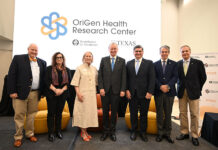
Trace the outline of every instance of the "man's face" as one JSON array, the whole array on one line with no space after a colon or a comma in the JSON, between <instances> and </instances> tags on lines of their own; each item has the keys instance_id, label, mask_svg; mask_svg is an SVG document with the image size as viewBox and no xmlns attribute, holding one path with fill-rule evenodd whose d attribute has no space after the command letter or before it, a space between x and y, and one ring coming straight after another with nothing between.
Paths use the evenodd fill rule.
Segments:
<instances>
[{"instance_id":1,"label":"man's face","mask_svg":"<svg viewBox=\"0 0 218 150\"><path fill-rule=\"evenodd\" d=\"M134 51L134 55L136 59L141 59L143 56L144 50L143 52L142 48L136 48Z\"/></svg>"},{"instance_id":2,"label":"man's face","mask_svg":"<svg viewBox=\"0 0 218 150\"><path fill-rule=\"evenodd\" d=\"M110 44L109 50L110 54L112 57L116 56L117 52L118 52L118 48L116 44L112 44L111 46Z\"/></svg>"},{"instance_id":3,"label":"man's face","mask_svg":"<svg viewBox=\"0 0 218 150\"><path fill-rule=\"evenodd\" d=\"M183 47L181 50L181 54L184 60L188 60L190 57L191 52L189 48L190 47Z\"/></svg>"},{"instance_id":4,"label":"man's face","mask_svg":"<svg viewBox=\"0 0 218 150\"><path fill-rule=\"evenodd\" d=\"M165 48L162 48L160 51L161 58L164 60L166 60L167 59L169 54L169 50Z\"/></svg>"},{"instance_id":5,"label":"man's face","mask_svg":"<svg viewBox=\"0 0 218 150\"><path fill-rule=\"evenodd\" d=\"M28 49L28 53L29 57L34 58L38 55L38 49L37 45L33 44L31 44Z\"/></svg>"}]
</instances>

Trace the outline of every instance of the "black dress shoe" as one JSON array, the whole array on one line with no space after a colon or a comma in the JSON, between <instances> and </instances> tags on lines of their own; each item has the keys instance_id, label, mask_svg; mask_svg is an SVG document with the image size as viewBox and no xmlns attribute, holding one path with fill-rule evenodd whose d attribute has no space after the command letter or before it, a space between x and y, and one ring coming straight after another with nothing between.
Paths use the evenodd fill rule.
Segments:
<instances>
[{"instance_id":1,"label":"black dress shoe","mask_svg":"<svg viewBox=\"0 0 218 150\"><path fill-rule=\"evenodd\" d=\"M63 136L61 132L57 132L56 135L60 140L61 138L62 140Z\"/></svg>"},{"instance_id":2,"label":"black dress shoe","mask_svg":"<svg viewBox=\"0 0 218 150\"><path fill-rule=\"evenodd\" d=\"M116 141L116 135L115 134L111 134L110 137L110 138L112 141Z\"/></svg>"},{"instance_id":3,"label":"black dress shoe","mask_svg":"<svg viewBox=\"0 0 218 150\"><path fill-rule=\"evenodd\" d=\"M163 138L162 135L158 135L156 138L157 143L158 142L161 142Z\"/></svg>"},{"instance_id":4,"label":"black dress shoe","mask_svg":"<svg viewBox=\"0 0 218 150\"><path fill-rule=\"evenodd\" d=\"M189 134L180 134L177 138L176 136L176 140L181 140L188 139L189 138Z\"/></svg>"},{"instance_id":5,"label":"black dress shoe","mask_svg":"<svg viewBox=\"0 0 218 150\"><path fill-rule=\"evenodd\" d=\"M165 136L166 140L170 143L174 143L174 140L169 136Z\"/></svg>"},{"instance_id":6,"label":"black dress shoe","mask_svg":"<svg viewBox=\"0 0 218 150\"><path fill-rule=\"evenodd\" d=\"M136 132L131 132L130 139L133 141L137 140L136 139Z\"/></svg>"},{"instance_id":7,"label":"black dress shoe","mask_svg":"<svg viewBox=\"0 0 218 150\"><path fill-rule=\"evenodd\" d=\"M194 146L199 146L199 143L198 138L193 138L192 136L192 142Z\"/></svg>"},{"instance_id":8,"label":"black dress shoe","mask_svg":"<svg viewBox=\"0 0 218 150\"><path fill-rule=\"evenodd\" d=\"M140 132L140 138L143 140L141 141L148 142L148 138L147 138L146 134L141 134Z\"/></svg>"},{"instance_id":9,"label":"black dress shoe","mask_svg":"<svg viewBox=\"0 0 218 150\"><path fill-rule=\"evenodd\" d=\"M48 136L48 140L51 142L53 142L55 138L53 134L49 134Z\"/></svg>"},{"instance_id":10,"label":"black dress shoe","mask_svg":"<svg viewBox=\"0 0 218 150\"><path fill-rule=\"evenodd\" d=\"M108 134L104 133L103 133L100 138L101 141L105 141L108 136Z\"/></svg>"}]
</instances>

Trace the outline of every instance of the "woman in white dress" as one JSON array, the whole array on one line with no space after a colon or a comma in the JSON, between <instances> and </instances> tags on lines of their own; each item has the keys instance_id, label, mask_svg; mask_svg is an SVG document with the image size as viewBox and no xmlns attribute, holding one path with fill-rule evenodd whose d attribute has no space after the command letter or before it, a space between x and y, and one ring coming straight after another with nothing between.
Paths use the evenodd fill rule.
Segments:
<instances>
[{"instance_id":1,"label":"woman in white dress","mask_svg":"<svg viewBox=\"0 0 218 150\"><path fill-rule=\"evenodd\" d=\"M98 127L98 123L97 104L96 90L97 82L97 78L98 74L97 69L93 66L91 64L93 60L93 56L91 52L86 52L83 56L83 64L78 67L77 68L73 78L71 82L71 86L72 85L75 87L76 95L73 114L72 126L75 126L80 127L81 131L81 136L84 141L90 141L91 137L87 132L87 128L90 127Z\"/></svg>"}]
</instances>

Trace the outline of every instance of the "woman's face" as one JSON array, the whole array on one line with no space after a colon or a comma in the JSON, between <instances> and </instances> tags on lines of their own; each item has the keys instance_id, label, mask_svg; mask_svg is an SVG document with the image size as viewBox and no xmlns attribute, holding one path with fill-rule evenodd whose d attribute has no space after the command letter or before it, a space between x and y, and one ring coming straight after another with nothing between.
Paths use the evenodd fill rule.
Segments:
<instances>
[{"instance_id":1,"label":"woman's face","mask_svg":"<svg viewBox=\"0 0 218 150\"><path fill-rule=\"evenodd\" d=\"M63 63L63 58L62 54L58 54L56 57L56 62L58 65L62 65Z\"/></svg>"},{"instance_id":2,"label":"woman's face","mask_svg":"<svg viewBox=\"0 0 218 150\"><path fill-rule=\"evenodd\" d=\"M93 57L91 53L86 53L84 58L84 62L88 64L89 65L92 63Z\"/></svg>"}]
</instances>

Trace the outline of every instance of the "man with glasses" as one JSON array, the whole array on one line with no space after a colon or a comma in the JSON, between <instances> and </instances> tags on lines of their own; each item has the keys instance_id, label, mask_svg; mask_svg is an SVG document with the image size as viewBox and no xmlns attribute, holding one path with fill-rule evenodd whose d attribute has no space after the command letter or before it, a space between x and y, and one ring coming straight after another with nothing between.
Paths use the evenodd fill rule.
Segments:
<instances>
[{"instance_id":1,"label":"man with glasses","mask_svg":"<svg viewBox=\"0 0 218 150\"><path fill-rule=\"evenodd\" d=\"M126 67L127 69L127 84L126 97L127 97L129 101L130 113L131 126L132 126L130 138L132 141L136 140L136 131L138 127L138 109L140 112L140 136L142 140L142 141L147 142L148 140L146 135L147 123L147 116L151 97L154 92L155 84L155 72L153 63L151 60L147 60L143 58L144 50L143 52L143 47L140 45L136 45L133 51L135 58L127 63Z\"/></svg>"}]
</instances>

